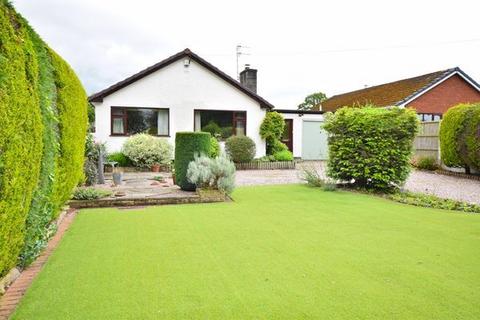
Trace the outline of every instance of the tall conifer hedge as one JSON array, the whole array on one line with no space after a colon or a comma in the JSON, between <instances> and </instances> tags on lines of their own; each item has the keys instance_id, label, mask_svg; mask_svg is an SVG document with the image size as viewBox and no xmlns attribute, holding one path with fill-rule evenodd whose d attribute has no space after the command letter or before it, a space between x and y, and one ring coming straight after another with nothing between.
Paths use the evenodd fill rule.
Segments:
<instances>
[{"instance_id":1,"label":"tall conifer hedge","mask_svg":"<svg viewBox=\"0 0 480 320\"><path fill-rule=\"evenodd\" d=\"M87 125L87 98L81 83L68 65L46 45L22 17L14 9L8 1L0 0L0 202L0 278L16 265L25 266L35 258L44 246L53 229L51 223L81 177L83 161L84 143Z\"/></svg>"}]
</instances>

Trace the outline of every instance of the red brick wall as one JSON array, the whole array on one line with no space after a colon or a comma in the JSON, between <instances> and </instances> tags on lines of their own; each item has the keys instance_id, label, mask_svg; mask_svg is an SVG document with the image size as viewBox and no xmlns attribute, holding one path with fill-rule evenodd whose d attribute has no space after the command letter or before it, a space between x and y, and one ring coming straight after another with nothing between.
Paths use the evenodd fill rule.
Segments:
<instances>
[{"instance_id":1,"label":"red brick wall","mask_svg":"<svg viewBox=\"0 0 480 320\"><path fill-rule=\"evenodd\" d=\"M480 102L480 92L478 91L462 78L458 75L454 75L409 103L406 107L413 107L419 113L438 113L443 114L451 107L461 103L467 103Z\"/></svg>"}]
</instances>

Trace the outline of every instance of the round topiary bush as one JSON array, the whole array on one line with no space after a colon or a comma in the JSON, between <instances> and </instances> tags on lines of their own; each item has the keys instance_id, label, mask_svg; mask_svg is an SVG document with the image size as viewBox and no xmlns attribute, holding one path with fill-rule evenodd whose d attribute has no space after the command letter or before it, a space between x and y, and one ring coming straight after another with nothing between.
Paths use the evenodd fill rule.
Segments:
<instances>
[{"instance_id":1,"label":"round topiary bush","mask_svg":"<svg viewBox=\"0 0 480 320\"><path fill-rule=\"evenodd\" d=\"M172 147L166 139L155 137L149 134L141 133L142 134L137 134L130 137L126 140L122 148L123 154L129 158L134 164L136 166L144 168L149 168L155 164L166 164L170 162L172 158Z\"/></svg>"},{"instance_id":2,"label":"round topiary bush","mask_svg":"<svg viewBox=\"0 0 480 320\"><path fill-rule=\"evenodd\" d=\"M229 155L233 162L238 163L243 163L252 161L254 159L256 151L256 147L254 141L250 138L246 136L232 136L226 140L225 147L227 154Z\"/></svg>"},{"instance_id":3,"label":"round topiary bush","mask_svg":"<svg viewBox=\"0 0 480 320\"><path fill-rule=\"evenodd\" d=\"M175 175L176 183L182 190L193 191L195 190L195 185L189 182L187 178L187 172L189 163L194 160L195 156L199 154L208 155L210 154L211 142L211 137L210 133L204 132L177 132L175 142Z\"/></svg>"}]
</instances>

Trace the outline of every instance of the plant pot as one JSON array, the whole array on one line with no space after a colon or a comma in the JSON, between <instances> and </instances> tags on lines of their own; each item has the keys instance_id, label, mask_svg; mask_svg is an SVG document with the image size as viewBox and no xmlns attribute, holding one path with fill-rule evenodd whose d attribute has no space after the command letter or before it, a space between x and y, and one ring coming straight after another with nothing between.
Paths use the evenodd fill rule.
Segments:
<instances>
[{"instance_id":1,"label":"plant pot","mask_svg":"<svg viewBox=\"0 0 480 320\"><path fill-rule=\"evenodd\" d=\"M151 171L154 172L159 172L160 170L160 166L159 164L155 164L151 166Z\"/></svg>"},{"instance_id":2,"label":"plant pot","mask_svg":"<svg viewBox=\"0 0 480 320\"><path fill-rule=\"evenodd\" d=\"M117 185L121 185L123 177L123 173L121 172L115 172L112 174L113 180L114 185L119 186Z\"/></svg>"}]
</instances>

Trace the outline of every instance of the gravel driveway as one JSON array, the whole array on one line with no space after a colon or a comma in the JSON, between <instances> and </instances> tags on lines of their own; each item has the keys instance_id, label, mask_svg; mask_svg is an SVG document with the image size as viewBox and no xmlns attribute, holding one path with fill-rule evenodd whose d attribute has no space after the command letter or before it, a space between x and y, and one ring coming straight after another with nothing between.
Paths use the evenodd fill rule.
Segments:
<instances>
[{"instance_id":1,"label":"gravel driveway","mask_svg":"<svg viewBox=\"0 0 480 320\"><path fill-rule=\"evenodd\" d=\"M447 198L480 204L480 181L466 179L459 177L449 176L422 171L413 170L405 185L406 189L412 191L433 194L442 198ZM279 184L302 183L300 176L302 166L313 166L319 171L324 173L325 162L304 162L297 164L297 170L245 170L237 171L236 176L236 181L238 185L256 185Z\"/></svg>"}]
</instances>

